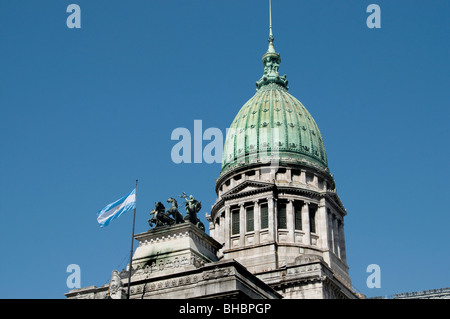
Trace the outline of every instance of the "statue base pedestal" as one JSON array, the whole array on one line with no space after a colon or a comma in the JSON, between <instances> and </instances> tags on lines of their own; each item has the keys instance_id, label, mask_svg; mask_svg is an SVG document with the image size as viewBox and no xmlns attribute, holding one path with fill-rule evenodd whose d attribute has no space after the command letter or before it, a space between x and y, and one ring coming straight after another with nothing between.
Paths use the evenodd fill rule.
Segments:
<instances>
[{"instance_id":1,"label":"statue base pedestal","mask_svg":"<svg viewBox=\"0 0 450 319\"><path fill-rule=\"evenodd\" d=\"M138 271L146 277L161 276L201 267L206 263L217 261L217 252L222 246L216 241L190 222L186 222L180 224L168 226L162 226L151 229L149 231L135 235L134 238L140 243L133 256L132 262L133 272Z\"/></svg>"}]
</instances>

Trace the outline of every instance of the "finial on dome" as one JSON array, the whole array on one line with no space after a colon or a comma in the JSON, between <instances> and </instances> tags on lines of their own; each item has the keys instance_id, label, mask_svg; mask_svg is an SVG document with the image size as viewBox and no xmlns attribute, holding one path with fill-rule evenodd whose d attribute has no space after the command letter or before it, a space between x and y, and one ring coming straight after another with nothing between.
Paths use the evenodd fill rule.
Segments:
<instances>
[{"instance_id":1,"label":"finial on dome","mask_svg":"<svg viewBox=\"0 0 450 319\"><path fill-rule=\"evenodd\" d=\"M269 47L266 53L263 57L262 61L264 65L264 74L262 78L256 82L256 85L258 90L263 86L271 83L275 83L287 89L287 84L286 75L280 76L278 72L279 66L281 62L281 58L279 54L275 50L273 43L274 39L273 35L272 26L271 0L269 0Z\"/></svg>"},{"instance_id":2,"label":"finial on dome","mask_svg":"<svg viewBox=\"0 0 450 319\"><path fill-rule=\"evenodd\" d=\"M274 38L273 36L272 25L272 21L271 4L271 0L269 0L269 37L268 39L269 43L269 47L267 52L273 53L277 53L276 52L273 45Z\"/></svg>"}]
</instances>

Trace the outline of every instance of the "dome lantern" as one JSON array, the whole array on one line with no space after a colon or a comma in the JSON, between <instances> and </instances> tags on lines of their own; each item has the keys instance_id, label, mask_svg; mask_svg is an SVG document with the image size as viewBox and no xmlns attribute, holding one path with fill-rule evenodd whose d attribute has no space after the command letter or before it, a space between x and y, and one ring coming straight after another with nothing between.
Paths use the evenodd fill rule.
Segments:
<instances>
[{"instance_id":1,"label":"dome lantern","mask_svg":"<svg viewBox=\"0 0 450 319\"><path fill-rule=\"evenodd\" d=\"M272 83L278 84L287 89L288 82L286 78L286 75L282 76L279 75L278 71L281 60L280 54L276 52L273 44L274 40L272 28L271 6L270 4L269 17L270 15L269 39L268 37L269 46L267 51L262 60L264 67L264 73L262 77L256 83L257 91L263 86Z\"/></svg>"}]
</instances>

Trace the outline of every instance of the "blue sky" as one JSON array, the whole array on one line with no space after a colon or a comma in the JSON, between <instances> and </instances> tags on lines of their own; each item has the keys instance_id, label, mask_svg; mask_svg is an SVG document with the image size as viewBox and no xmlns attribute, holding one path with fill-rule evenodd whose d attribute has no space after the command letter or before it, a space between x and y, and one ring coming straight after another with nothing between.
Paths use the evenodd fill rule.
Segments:
<instances>
[{"instance_id":1,"label":"blue sky","mask_svg":"<svg viewBox=\"0 0 450 319\"><path fill-rule=\"evenodd\" d=\"M125 214L105 228L99 228L95 214L106 205L130 192L138 178L136 233L147 231L149 214L155 203L185 192L198 198L203 204L202 218L217 198L214 188L221 164L175 164L171 159L172 131L181 126L193 131L194 120L202 120L203 130L212 127L225 131L241 107L255 92L255 82L263 73L261 58L267 49L268 13L266 1L249 0L245 1L168 0L136 1L97 0L49 1L0 0L0 173L0 244L2 281L0 298L65 298L68 264L78 264L81 269L81 286L102 285L108 282L112 270L125 268L128 261L132 214ZM273 24L276 48L283 58L279 73L288 75L290 92L305 105L316 121L324 138L330 169L335 178L338 193L348 212L345 223L348 262L353 286L369 297L450 286L449 209L446 200L450 193L449 175L450 65L449 23L450 2L445 0L419 1L346 0L321 1L273 0ZM368 29L366 8L371 2L381 6L382 29ZM72 2L81 7L81 29L68 29L66 8ZM381 268L381 288L368 289L366 267L377 263Z\"/></svg>"}]
</instances>

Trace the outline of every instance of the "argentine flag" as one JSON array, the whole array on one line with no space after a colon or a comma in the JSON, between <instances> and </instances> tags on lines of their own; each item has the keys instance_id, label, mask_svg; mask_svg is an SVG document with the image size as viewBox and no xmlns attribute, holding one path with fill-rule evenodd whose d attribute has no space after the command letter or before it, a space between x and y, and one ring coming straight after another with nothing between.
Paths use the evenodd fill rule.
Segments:
<instances>
[{"instance_id":1,"label":"argentine flag","mask_svg":"<svg viewBox=\"0 0 450 319\"><path fill-rule=\"evenodd\" d=\"M122 198L108 205L97 213L97 220L101 227L108 226L111 221L119 217L124 213L135 208L136 202L136 189L133 189L129 194Z\"/></svg>"}]
</instances>

